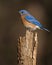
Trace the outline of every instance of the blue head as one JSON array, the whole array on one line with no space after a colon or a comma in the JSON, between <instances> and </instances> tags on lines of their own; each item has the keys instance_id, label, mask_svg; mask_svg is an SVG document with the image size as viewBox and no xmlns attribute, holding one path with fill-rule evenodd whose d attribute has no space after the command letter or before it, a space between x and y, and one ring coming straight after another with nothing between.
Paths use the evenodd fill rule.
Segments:
<instances>
[{"instance_id":1,"label":"blue head","mask_svg":"<svg viewBox=\"0 0 52 65\"><path fill-rule=\"evenodd\" d=\"M24 15L29 14L29 12L25 10L21 10L19 11L20 15Z\"/></svg>"}]
</instances>

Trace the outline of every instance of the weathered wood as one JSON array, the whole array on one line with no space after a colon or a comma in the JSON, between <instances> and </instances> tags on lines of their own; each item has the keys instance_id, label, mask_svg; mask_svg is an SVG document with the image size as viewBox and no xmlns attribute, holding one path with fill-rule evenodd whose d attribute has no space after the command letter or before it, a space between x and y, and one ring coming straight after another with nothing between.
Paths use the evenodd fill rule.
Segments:
<instances>
[{"instance_id":1,"label":"weathered wood","mask_svg":"<svg viewBox=\"0 0 52 65\"><path fill-rule=\"evenodd\" d=\"M36 64L37 60L36 62L37 53L38 43L38 39L37 32L36 32L34 37L35 43L33 54L33 65L37 65Z\"/></svg>"},{"instance_id":2,"label":"weathered wood","mask_svg":"<svg viewBox=\"0 0 52 65\"><path fill-rule=\"evenodd\" d=\"M19 58L18 56L19 64L20 65L36 65L36 60L37 48L37 42L38 44L37 39L37 33L33 33L32 31L26 30L26 33L24 37L20 36L18 44L18 49L19 53L18 54ZM34 44L34 42L35 42L35 43Z\"/></svg>"}]
</instances>

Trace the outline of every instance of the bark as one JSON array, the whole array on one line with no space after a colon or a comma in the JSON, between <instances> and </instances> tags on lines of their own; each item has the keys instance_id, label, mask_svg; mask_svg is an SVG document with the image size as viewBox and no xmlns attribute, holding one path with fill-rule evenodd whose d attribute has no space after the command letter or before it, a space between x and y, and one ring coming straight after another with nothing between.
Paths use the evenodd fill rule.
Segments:
<instances>
[{"instance_id":1,"label":"bark","mask_svg":"<svg viewBox=\"0 0 52 65\"><path fill-rule=\"evenodd\" d=\"M21 65L36 65L36 61L37 49L37 43L38 45L37 36L37 32L33 33L32 31L26 30L26 33L24 37L20 36L20 38L18 40L18 54L17 52L18 58L18 64Z\"/></svg>"}]
</instances>

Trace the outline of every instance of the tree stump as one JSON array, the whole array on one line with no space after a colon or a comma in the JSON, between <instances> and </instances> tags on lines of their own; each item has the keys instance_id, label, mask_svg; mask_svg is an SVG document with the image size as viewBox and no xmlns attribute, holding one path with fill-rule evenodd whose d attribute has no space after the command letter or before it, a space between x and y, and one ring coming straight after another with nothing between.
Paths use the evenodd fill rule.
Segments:
<instances>
[{"instance_id":1,"label":"tree stump","mask_svg":"<svg viewBox=\"0 0 52 65\"><path fill-rule=\"evenodd\" d=\"M18 61L19 65L36 65L36 61L37 49L38 42L37 37L37 32L33 33L32 31L26 30L26 33L24 37L20 36L18 40L18 54L17 52L18 56Z\"/></svg>"}]
</instances>

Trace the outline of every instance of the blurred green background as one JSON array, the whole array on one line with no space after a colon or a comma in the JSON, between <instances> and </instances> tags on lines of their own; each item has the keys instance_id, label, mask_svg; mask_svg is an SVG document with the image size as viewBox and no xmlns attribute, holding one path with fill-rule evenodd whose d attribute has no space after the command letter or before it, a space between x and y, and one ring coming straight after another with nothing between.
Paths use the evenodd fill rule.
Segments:
<instances>
[{"instance_id":1,"label":"blurred green background","mask_svg":"<svg viewBox=\"0 0 52 65\"><path fill-rule=\"evenodd\" d=\"M17 40L21 34L21 36L24 36L26 28L24 26L21 21L20 14L18 12L19 10L24 9L28 10L31 14L39 20L44 26L50 30L50 33L49 33L45 31L38 30L37 33L38 31L38 37L39 43L38 48L37 61L37 65L52 65L52 1L50 0L25 0L27 1L23 0L0 0L0 65L18 65L17 52L18 54L17 44L18 46Z\"/></svg>"}]
</instances>

